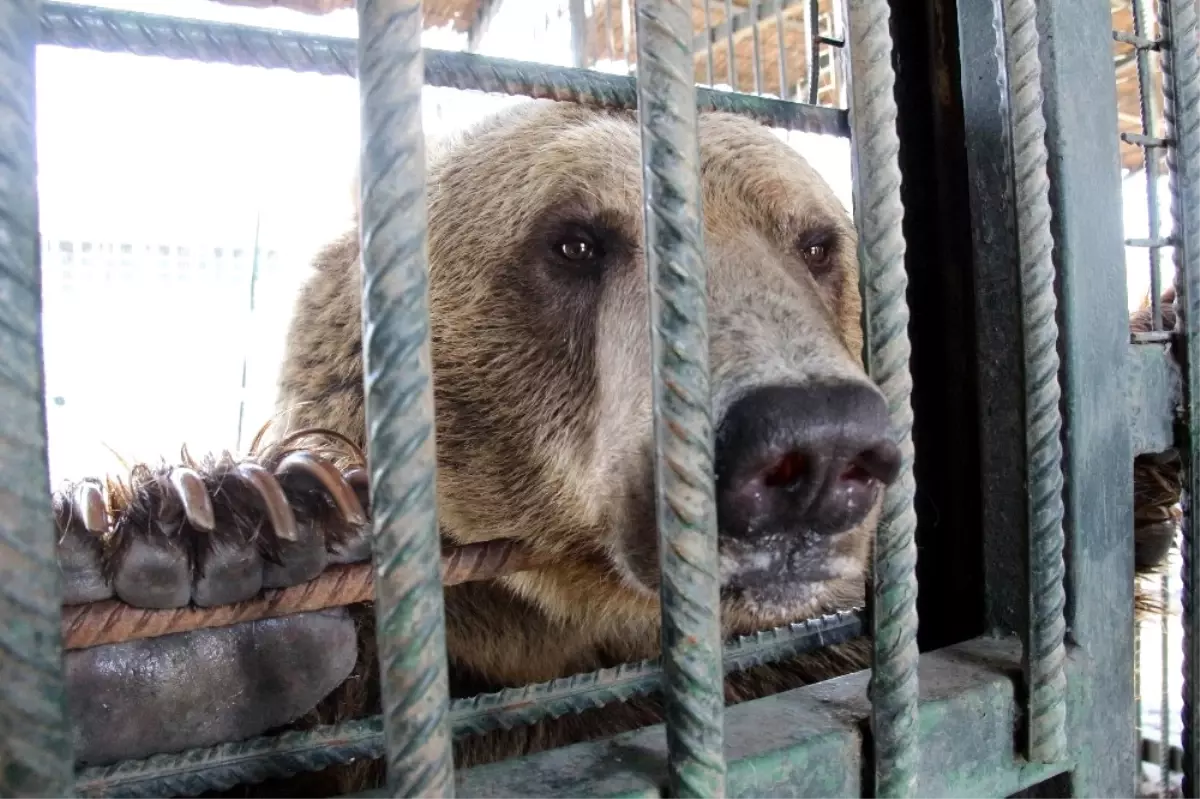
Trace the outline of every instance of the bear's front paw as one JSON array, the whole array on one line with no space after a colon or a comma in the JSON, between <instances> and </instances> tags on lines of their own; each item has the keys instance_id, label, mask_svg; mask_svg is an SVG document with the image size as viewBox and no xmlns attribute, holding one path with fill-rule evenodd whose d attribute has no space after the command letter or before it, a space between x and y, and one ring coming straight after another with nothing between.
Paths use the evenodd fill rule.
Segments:
<instances>
[{"instance_id":1,"label":"bear's front paw","mask_svg":"<svg viewBox=\"0 0 1200 799\"><path fill-rule=\"evenodd\" d=\"M245 739L289 723L309 712L349 676L357 658L356 625L345 607L68 651L65 656L67 699L73 727L76 760L89 766Z\"/></svg>"},{"instance_id":2,"label":"bear's front paw","mask_svg":"<svg viewBox=\"0 0 1200 799\"><path fill-rule=\"evenodd\" d=\"M60 535L58 553L64 581L64 604L86 604L114 597L129 605L149 609L226 605L250 599L265 589L287 587L316 578L329 564L362 562L370 559L370 533L367 518L367 478L361 467L341 472L329 460L302 449L254 460L213 459L188 466L135 467L127 483L83 480L55 493L54 508Z\"/></svg>"}]
</instances>

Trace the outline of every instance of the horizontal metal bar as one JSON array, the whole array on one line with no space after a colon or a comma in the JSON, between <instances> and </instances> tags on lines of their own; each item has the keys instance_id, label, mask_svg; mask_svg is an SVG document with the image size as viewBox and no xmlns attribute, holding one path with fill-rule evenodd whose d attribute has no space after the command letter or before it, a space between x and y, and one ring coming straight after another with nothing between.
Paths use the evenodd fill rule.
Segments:
<instances>
[{"instance_id":1,"label":"horizontal metal bar","mask_svg":"<svg viewBox=\"0 0 1200 799\"><path fill-rule=\"evenodd\" d=\"M917 767L921 797L1007 796L1073 768L1071 759L1052 765L1029 764L1015 750L1014 731L1022 715L1016 688L1021 670L1020 643L1015 639L983 638L920 656L920 735L922 746ZM863 734L871 711L868 691L869 671L861 672L727 708L726 717L727 796L829 797L866 795L861 779L869 760ZM600 741L582 743L457 772L457 795L477 797L556 797L560 796L627 797L659 797L666 780L666 745L661 724ZM1068 661L1068 694L1073 704L1087 701L1086 660L1077 652Z\"/></svg>"},{"instance_id":2,"label":"horizontal metal bar","mask_svg":"<svg viewBox=\"0 0 1200 799\"><path fill-rule=\"evenodd\" d=\"M1126 143L1147 148L1160 148L1168 146L1170 142L1167 138L1148 136L1136 133L1122 132L1121 139Z\"/></svg>"},{"instance_id":3,"label":"horizontal metal bar","mask_svg":"<svg viewBox=\"0 0 1200 799\"><path fill-rule=\"evenodd\" d=\"M384 756L383 717L377 716L304 731L294 731L175 754L165 754L79 771L75 786L75 795L90 797L120 796L130 798L173 796L197 796L208 791L224 791L237 785L255 783L267 779L282 778L360 759L374 759Z\"/></svg>"},{"instance_id":4,"label":"horizontal metal bar","mask_svg":"<svg viewBox=\"0 0 1200 799\"><path fill-rule=\"evenodd\" d=\"M355 76L357 68L356 39L317 35L54 2L42 3L42 44L101 51L268 68L331 75ZM582 103L601 108L632 109L637 107L636 82L632 77L483 56L471 53L427 49L423 51L426 85ZM850 137L847 111L699 86L696 91L698 108L739 114L773 127L845 138Z\"/></svg>"},{"instance_id":5,"label":"horizontal metal bar","mask_svg":"<svg viewBox=\"0 0 1200 799\"><path fill-rule=\"evenodd\" d=\"M1160 765L1163 761L1161 751L1162 747L1159 741L1143 738L1141 742L1141 761ZM1183 752L1180 746L1169 746L1168 767L1172 773L1182 773Z\"/></svg>"},{"instance_id":6,"label":"horizontal metal bar","mask_svg":"<svg viewBox=\"0 0 1200 799\"><path fill-rule=\"evenodd\" d=\"M182 796L223 789L255 779L285 777L358 758L377 758L383 755L382 722L377 717L300 732L290 732L181 753L156 755L142 760L85 769L78 776L77 791L86 796L152 797L167 794ZM452 701L449 718L456 737L512 728L654 693L662 688L662 668L657 658L542 683ZM724 646L723 667L726 674L776 662L863 636L864 630L863 611L852 610L738 638Z\"/></svg>"},{"instance_id":7,"label":"horizontal metal bar","mask_svg":"<svg viewBox=\"0 0 1200 799\"><path fill-rule=\"evenodd\" d=\"M1138 50L1157 51L1161 50L1162 42L1158 39L1153 39L1137 35L1133 33L1125 31L1113 30L1113 39L1118 42L1133 46Z\"/></svg>"},{"instance_id":8,"label":"horizontal metal bar","mask_svg":"<svg viewBox=\"0 0 1200 799\"><path fill-rule=\"evenodd\" d=\"M1166 347L1132 344L1129 348L1127 363L1127 400L1129 407L1129 421L1135 455L1158 453L1171 449L1174 445L1174 427L1177 409L1182 401L1182 378L1179 366Z\"/></svg>"},{"instance_id":9,"label":"horizontal metal bar","mask_svg":"<svg viewBox=\"0 0 1200 799\"><path fill-rule=\"evenodd\" d=\"M1150 331L1134 333L1130 337L1132 343L1136 345L1142 345L1166 343L1172 341L1176 336L1175 331L1165 330L1152 330Z\"/></svg>"},{"instance_id":10,"label":"horizontal metal bar","mask_svg":"<svg viewBox=\"0 0 1200 799\"><path fill-rule=\"evenodd\" d=\"M1129 247L1152 248L1162 248L1172 246L1172 239L1168 237L1157 237L1153 238L1127 238L1124 242L1125 246Z\"/></svg>"}]
</instances>

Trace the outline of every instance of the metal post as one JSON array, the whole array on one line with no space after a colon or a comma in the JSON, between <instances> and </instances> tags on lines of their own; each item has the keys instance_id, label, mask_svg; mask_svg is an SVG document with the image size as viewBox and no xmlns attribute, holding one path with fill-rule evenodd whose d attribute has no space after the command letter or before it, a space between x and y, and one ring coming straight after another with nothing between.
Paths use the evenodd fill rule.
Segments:
<instances>
[{"instance_id":1,"label":"metal post","mask_svg":"<svg viewBox=\"0 0 1200 799\"><path fill-rule=\"evenodd\" d=\"M1182 735L1184 796L1195 796L1200 787L1197 771L1200 766L1200 673L1200 638L1197 634L1196 590L1200 587L1200 559L1197 555L1197 498L1200 494L1200 56L1197 52L1197 11L1194 0L1164 0L1160 5L1160 22L1163 40L1163 63L1166 128L1169 141L1168 162L1175 268L1177 354L1184 373L1184 421L1187 429L1178 444L1185 458L1183 505L1183 650L1184 698Z\"/></svg>"},{"instance_id":2,"label":"metal post","mask_svg":"<svg viewBox=\"0 0 1200 799\"><path fill-rule=\"evenodd\" d=\"M875 795L881 797L913 796L917 786L917 596L912 428L910 354L906 297L905 242L901 226L904 211L900 194L899 143L887 0L848 0L848 40L850 44L852 157L868 368L888 401L893 429L903 456L903 474L887 492L875 543L872 617L873 649L871 686Z\"/></svg>"},{"instance_id":3,"label":"metal post","mask_svg":"<svg viewBox=\"0 0 1200 799\"><path fill-rule=\"evenodd\" d=\"M1068 596L1065 612L1072 659L1087 666L1079 678L1087 690L1074 694L1067 708L1067 737L1074 768L1070 775L1070 796L1133 796L1134 754L1125 735L1113 732L1133 728L1133 531L1131 467L1133 448L1127 403L1113 399L1126 396L1129 374L1121 365L1129 358L1128 292L1122 233L1120 170L1117 131L1117 95L1113 72L1111 9L1092 0L1056 0L1036 3L1042 75L1055 264L1058 274L1066 471L1064 525Z\"/></svg>"},{"instance_id":4,"label":"metal post","mask_svg":"<svg viewBox=\"0 0 1200 799\"><path fill-rule=\"evenodd\" d=\"M1065 755L1065 662L1063 488L1058 342L1048 175L1035 0L1002 0L1009 93L1012 156L1021 296L1024 363L1028 519L1026 556L1028 575L1027 616L1023 631L1023 663L1028 694L1028 725L1027 758L1033 762L1055 763Z\"/></svg>"},{"instance_id":5,"label":"metal post","mask_svg":"<svg viewBox=\"0 0 1200 799\"><path fill-rule=\"evenodd\" d=\"M359 78L362 112L361 191L362 202L363 326L368 454L372 503L377 632L389 792L396 796L454 796L450 731L447 716L449 698L436 500L436 463L429 327L426 227L425 160L421 107L423 67L421 46L422 9L420 0L359 0Z\"/></svg>"},{"instance_id":6,"label":"metal post","mask_svg":"<svg viewBox=\"0 0 1200 799\"><path fill-rule=\"evenodd\" d=\"M691 3L678 0L640 0L637 4L638 91L646 236L645 247L649 284L654 403L656 500L661 562L662 640L668 749L669 796L712 797L724 795L726 770L723 749L724 700L710 387L709 383L706 269L704 254L696 96L693 74Z\"/></svg>"},{"instance_id":7,"label":"metal post","mask_svg":"<svg viewBox=\"0 0 1200 799\"><path fill-rule=\"evenodd\" d=\"M0 737L0 796L66 796L72 787L73 761L66 716L60 622L61 588L51 510L42 348L42 294L36 186L35 105L35 49L39 33L37 0L8 0L0 5L0 132L5 156L0 157Z\"/></svg>"},{"instance_id":8,"label":"metal post","mask_svg":"<svg viewBox=\"0 0 1200 799\"><path fill-rule=\"evenodd\" d=\"M569 10L572 38L573 64L576 68L584 68L588 62L587 44L588 40L588 23L584 0L569 0Z\"/></svg>"}]
</instances>

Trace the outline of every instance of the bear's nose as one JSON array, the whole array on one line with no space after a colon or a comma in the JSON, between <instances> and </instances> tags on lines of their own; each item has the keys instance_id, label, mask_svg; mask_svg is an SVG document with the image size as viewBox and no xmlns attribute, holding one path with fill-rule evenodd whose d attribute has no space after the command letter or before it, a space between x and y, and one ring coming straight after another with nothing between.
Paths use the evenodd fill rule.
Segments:
<instances>
[{"instance_id":1,"label":"bear's nose","mask_svg":"<svg viewBox=\"0 0 1200 799\"><path fill-rule=\"evenodd\" d=\"M716 438L717 506L721 535L744 539L785 534L830 535L847 531L863 521L882 488L897 479L902 455L891 439L885 399L873 386L848 381L800 386L767 386L756 389L733 404L719 425Z\"/></svg>"}]
</instances>

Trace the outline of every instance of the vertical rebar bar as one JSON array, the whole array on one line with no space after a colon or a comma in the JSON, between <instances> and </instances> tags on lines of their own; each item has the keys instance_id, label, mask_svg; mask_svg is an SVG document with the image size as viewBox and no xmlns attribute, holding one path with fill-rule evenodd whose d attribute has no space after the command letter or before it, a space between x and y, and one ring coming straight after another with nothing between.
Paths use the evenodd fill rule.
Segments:
<instances>
[{"instance_id":1,"label":"vertical rebar bar","mask_svg":"<svg viewBox=\"0 0 1200 799\"><path fill-rule=\"evenodd\" d=\"M656 506L661 564L662 639L670 796L724 796L726 771L723 750L724 699L713 453L708 357L707 280L704 254L697 111L693 73L691 3L680 0L639 0L637 7L638 92L645 226L645 249L649 288L654 400Z\"/></svg>"},{"instance_id":2,"label":"vertical rebar bar","mask_svg":"<svg viewBox=\"0 0 1200 799\"><path fill-rule=\"evenodd\" d=\"M1170 728L1170 695L1169 670L1171 662L1170 627L1170 576L1167 572L1161 575L1160 587L1163 612L1160 619L1160 655L1161 659L1160 710L1161 717L1159 759L1161 792L1163 797L1171 797L1170 782L1170 757L1171 751Z\"/></svg>"},{"instance_id":3,"label":"vertical rebar bar","mask_svg":"<svg viewBox=\"0 0 1200 799\"><path fill-rule=\"evenodd\" d=\"M806 16L806 65L808 73L808 104L817 105L819 101L820 59L820 33L819 4L818 0L809 0Z\"/></svg>"},{"instance_id":4,"label":"vertical rebar bar","mask_svg":"<svg viewBox=\"0 0 1200 799\"><path fill-rule=\"evenodd\" d=\"M1185 436L1178 444L1185 461L1185 481L1181 501L1183 512L1182 526L1183 694L1182 742L1183 756L1183 796L1195 796L1198 789L1196 768L1200 763L1200 737L1196 734L1200 721L1200 642L1196 627L1196 592L1200 585L1200 559L1196 553L1197 538L1196 499L1200 494L1200 289L1200 57L1197 52L1197 10L1194 0L1162 0L1159 11L1163 45L1162 52L1168 168L1171 205L1177 341L1177 361L1182 365Z\"/></svg>"},{"instance_id":5,"label":"vertical rebar bar","mask_svg":"<svg viewBox=\"0 0 1200 799\"><path fill-rule=\"evenodd\" d=\"M873 654L871 684L875 797L914 796L917 780L917 599L913 459L910 357L902 201L892 47L888 0L848 0L848 41L850 46L852 98L849 106L852 134L852 162L865 323L866 354L869 371L887 399L893 431L903 459L901 477L887 490L875 544L872 608Z\"/></svg>"},{"instance_id":6,"label":"vertical rebar bar","mask_svg":"<svg viewBox=\"0 0 1200 799\"><path fill-rule=\"evenodd\" d=\"M626 68L626 75L630 74L631 68L631 55L633 31L633 23L630 4L633 0L621 0L622 25L623 43L623 52Z\"/></svg>"},{"instance_id":7,"label":"vertical rebar bar","mask_svg":"<svg viewBox=\"0 0 1200 799\"><path fill-rule=\"evenodd\" d=\"M761 44L760 39L759 0L749 0L749 7L748 12L751 24L753 76L754 94L762 94Z\"/></svg>"},{"instance_id":8,"label":"vertical rebar bar","mask_svg":"<svg viewBox=\"0 0 1200 799\"><path fill-rule=\"evenodd\" d=\"M706 53L706 83L709 87L713 87L714 67L713 40L713 35L710 6L711 0L703 0L703 15L705 32L704 37Z\"/></svg>"},{"instance_id":9,"label":"vertical rebar bar","mask_svg":"<svg viewBox=\"0 0 1200 799\"><path fill-rule=\"evenodd\" d=\"M0 136L4 155L0 157L0 731L2 751L0 774L0 796L66 796L72 787L73 762L66 716L60 623L61 584L55 549L56 534L51 512L42 348L42 293L36 185L35 102L35 51L40 29L37 0L7 0L0 4Z\"/></svg>"},{"instance_id":10,"label":"vertical rebar bar","mask_svg":"<svg viewBox=\"0 0 1200 799\"><path fill-rule=\"evenodd\" d=\"M1159 241L1161 234L1160 212L1158 187L1159 179L1160 155L1156 147L1144 147L1145 178L1147 183L1148 238L1152 244L1147 250L1150 272L1150 283L1152 330L1162 330L1160 262L1160 249L1154 243ZM1136 61L1141 110L1142 134L1148 140L1159 135L1157 105L1150 67L1151 52L1147 47L1138 45L1136 51ZM1151 39L1150 19L1146 0L1132 0L1135 37L1146 40Z\"/></svg>"},{"instance_id":11,"label":"vertical rebar bar","mask_svg":"<svg viewBox=\"0 0 1200 799\"><path fill-rule=\"evenodd\" d=\"M725 14L724 22L726 31L728 84L733 92L738 90L736 69L733 24L733 9L731 0L725 0L724 6Z\"/></svg>"},{"instance_id":12,"label":"vertical rebar bar","mask_svg":"<svg viewBox=\"0 0 1200 799\"><path fill-rule=\"evenodd\" d=\"M779 83L779 98L786 100L791 100L791 94L788 89L786 63L785 28L784 17L782 9L783 0L775 0L775 13Z\"/></svg>"},{"instance_id":13,"label":"vertical rebar bar","mask_svg":"<svg viewBox=\"0 0 1200 799\"><path fill-rule=\"evenodd\" d=\"M421 48L422 8L420 0L359 0L359 76L362 122L361 162L363 303L363 347L375 573L375 604L389 791L396 796L452 796L454 791L450 728L447 719L449 698L436 500L436 458L429 331L425 151L422 124L423 61Z\"/></svg>"},{"instance_id":14,"label":"vertical rebar bar","mask_svg":"<svg viewBox=\"0 0 1200 799\"><path fill-rule=\"evenodd\" d=\"M1023 656L1027 693L1028 723L1027 757L1031 762L1052 763L1063 758L1065 750L1065 660L1064 515L1058 339L1046 135L1035 0L1002 0L1008 75L1010 117L1024 349L1026 452L1028 495L1028 607Z\"/></svg>"},{"instance_id":15,"label":"vertical rebar bar","mask_svg":"<svg viewBox=\"0 0 1200 799\"><path fill-rule=\"evenodd\" d=\"M613 0L604 0L605 4L605 20L607 51L607 58L610 63L615 61L615 38L613 18Z\"/></svg>"}]
</instances>

